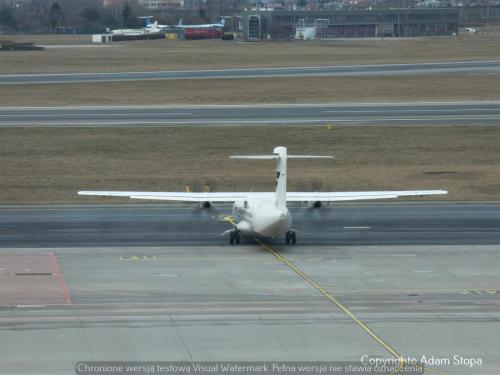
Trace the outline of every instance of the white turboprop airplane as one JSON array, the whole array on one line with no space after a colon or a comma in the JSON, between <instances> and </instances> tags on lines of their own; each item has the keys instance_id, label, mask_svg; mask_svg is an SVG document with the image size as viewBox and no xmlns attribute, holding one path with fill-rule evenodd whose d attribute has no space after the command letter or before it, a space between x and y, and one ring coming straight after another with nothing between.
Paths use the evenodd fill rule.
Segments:
<instances>
[{"instance_id":1,"label":"white turboprop airplane","mask_svg":"<svg viewBox=\"0 0 500 375\"><path fill-rule=\"evenodd\" d=\"M134 36L152 34L163 33L170 27L166 25L158 25L158 21L152 22L152 16L145 16L143 17L137 17L140 19L145 19L145 26L142 28L137 28L135 29L131 28L127 28L115 29L111 30L111 34L115 35Z\"/></svg>"},{"instance_id":2,"label":"white turboprop airplane","mask_svg":"<svg viewBox=\"0 0 500 375\"><path fill-rule=\"evenodd\" d=\"M128 197L132 199L161 200L167 201L196 202L206 208L210 207L212 202L233 202L232 218L228 220L234 227L222 234L229 234L231 244L240 243L240 234L256 237L267 238L273 238L285 235L287 244L296 244L296 233L292 226L292 218L286 204L288 202L307 202L314 207L320 207L322 202L368 200L397 198L403 196L415 196L447 194L445 190L380 191L350 192L287 192L286 187L287 180L286 167L287 159L317 159L334 158L330 156L294 155L287 155L286 147L276 147L272 155L231 156L230 159L273 160L277 161L276 192L144 192L122 191L79 191L78 195L93 196L107 196Z\"/></svg>"}]
</instances>

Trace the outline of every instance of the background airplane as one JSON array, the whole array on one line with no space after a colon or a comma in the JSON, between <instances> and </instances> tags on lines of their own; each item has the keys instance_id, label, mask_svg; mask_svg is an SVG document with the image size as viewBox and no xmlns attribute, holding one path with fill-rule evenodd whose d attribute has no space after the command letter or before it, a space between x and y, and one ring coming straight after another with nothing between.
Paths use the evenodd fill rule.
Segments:
<instances>
[{"instance_id":1,"label":"background airplane","mask_svg":"<svg viewBox=\"0 0 500 375\"><path fill-rule=\"evenodd\" d=\"M151 34L147 30L143 28L139 29L130 29L126 28L128 29L115 29L111 30L111 34L113 35L117 35L132 36L142 35Z\"/></svg>"},{"instance_id":2,"label":"background airplane","mask_svg":"<svg viewBox=\"0 0 500 375\"><path fill-rule=\"evenodd\" d=\"M210 29L210 28L215 29L220 29L224 28L225 24L225 19L223 18L222 17L219 23L207 24L198 24L184 25L182 21L182 19L180 19L178 24L176 26L177 28L190 29L195 29L199 28Z\"/></svg>"},{"instance_id":3,"label":"background airplane","mask_svg":"<svg viewBox=\"0 0 500 375\"><path fill-rule=\"evenodd\" d=\"M272 155L231 156L230 159L251 160L276 160L276 192L207 192L203 193L181 192L144 192L122 191L79 191L78 195L128 197L132 199L139 199L190 202L195 202L209 208L212 202L233 202L232 217L227 219L234 227L223 233L229 235L230 244L240 243L240 234L263 238L275 238L284 235L286 244L296 244L296 232L292 227L292 217L287 207L287 202L308 202L311 206L320 207L322 202L368 200L397 198L403 196L415 196L447 194L445 190L379 191L349 192L287 192L287 159L329 159L333 156L292 155L288 155L285 147L275 147Z\"/></svg>"},{"instance_id":4,"label":"background airplane","mask_svg":"<svg viewBox=\"0 0 500 375\"><path fill-rule=\"evenodd\" d=\"M145 19L145 26L141 28L125 28L115 29L111 30L111 34L116 35L134 36L152 34L161 33L167 30L170 27L166 25L159 25L157 21L152 22L152 16L145 16L143 17L137 17L141 19Z\"/></svg>"},{"instance_id":5,"label":"background airplane","mask_svg":"<svg viewBox=\"0 0 500 375\"><path fill-rule=\"evenodd\" d=\"M142 16L137 18L146 20L145 21L145 25L144 27L151 32L155 33L157 32L161 32L165 31L171 27L167 25L158 24L158 20L153 22L153 16Z\"/></svg>"}]
</instances>

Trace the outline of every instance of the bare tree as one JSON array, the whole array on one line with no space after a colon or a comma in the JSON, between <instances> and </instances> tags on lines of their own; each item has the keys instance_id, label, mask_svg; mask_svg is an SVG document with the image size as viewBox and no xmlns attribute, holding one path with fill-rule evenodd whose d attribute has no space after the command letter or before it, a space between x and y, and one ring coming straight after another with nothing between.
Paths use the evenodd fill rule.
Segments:
<instances>
[{"instance_id":1,"label":"bare tree","mask_svg":"<svg viewBox=\"0 0 500 375\"><path fill-rule=\"evenodd\" d=\"M53 30L62 23L63 17L63 13L61 7L57 1L53 3L52 4L48 12L48 16L50 23L51 29Z\"/></svg>"}]
</instances>

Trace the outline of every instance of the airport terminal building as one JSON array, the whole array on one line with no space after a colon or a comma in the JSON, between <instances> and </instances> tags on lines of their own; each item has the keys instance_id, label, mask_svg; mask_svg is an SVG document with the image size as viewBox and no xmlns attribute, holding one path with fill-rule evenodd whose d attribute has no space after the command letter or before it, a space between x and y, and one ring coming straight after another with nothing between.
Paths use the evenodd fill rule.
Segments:
<instances>
[{"instance_id":1,"label":"airport terminal building","mask_svg":"<svg viewBox=\"0 0 500 375\"><path fill-rule=\"evenodd\" d=\"M243 13L243 35L245 40L254 41L265 39L325 39L375 37L406 37L421 36L454 35L458 33L459 25L459 14L457 8L435 8L413 9L384 9L362 10L281 10L247 11Z\"/></svg>"}]
</instances>

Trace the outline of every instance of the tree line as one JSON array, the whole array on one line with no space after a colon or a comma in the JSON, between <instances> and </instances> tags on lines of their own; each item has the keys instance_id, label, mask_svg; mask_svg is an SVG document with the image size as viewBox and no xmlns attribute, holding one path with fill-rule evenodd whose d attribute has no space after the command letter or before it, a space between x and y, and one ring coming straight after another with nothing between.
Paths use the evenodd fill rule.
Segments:
<instances>
[{"instance_id":1,"label":"tree line","mask_svg":"<svg viewBox=\"0 0 500 375\"><path fill-rule=\"evenodd\" d=\"M123 27L135 27L143 24L137 19L138 15L147 14L147 10L140 6L137 2L132 0L104 6L101 0L19 0L15 2L11 0L0 0L0 32L6 33L13 32L40 33L51 33L60 32L65 29L80 33L103 32L106 27L116 28Z\"/></svg>"},{"instance_id":2,"label":"tree line","mask_svg":"<svg viewBox=\"0 0 500 375\"><path fill-rule=\"evenodd\" d=\"M153 16L162 24L176 24L181 17L184 22L197 23L204 23L218 21L220 16L235 14L248 5L248 0L210 0L200 1L201 6L192 8L188 10L156 11L149 10L143 7L135 0L126 0L111 2L104 7L102 0L0 0L0 33L52 33L73 31L77 33L98 33L103 32L108 28L130 28L143 26L144 21L136 18L140 16Z\"/></svg>"}]
</instances>

